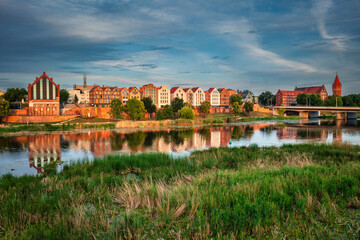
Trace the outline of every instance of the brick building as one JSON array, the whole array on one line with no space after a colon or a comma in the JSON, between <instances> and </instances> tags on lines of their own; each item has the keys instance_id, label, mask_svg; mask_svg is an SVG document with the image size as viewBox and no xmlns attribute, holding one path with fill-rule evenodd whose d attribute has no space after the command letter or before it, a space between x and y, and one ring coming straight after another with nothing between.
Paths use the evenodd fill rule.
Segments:
<instances>
[{"instance_id":1,"label":"brick building","mask_svg":"<svg viewBox=\"0 0 360 240\"><path fill-rule=\"evenodd\" d=\"M150 83L151 84L144 85L140 88L140 92L141 98L142 99L146 97L150 97L155 105L157 101L157 96L158 90L157 92L157 87Z\"/></svg>"},{"instance_id":2,"label":"brick building","mask_svg":"<svg viewBox=\"0 0 360 240\"><path fill-rule=\"evenodd\" d=\"M52 78L48 77L44 71L43 74L34 81L34 83L28 85L28 90L29 112L29 116L55 116L60 115L60 85L55 84Z\"/></svg>"},{"instance_id":3,"label":"brick building","mask_svg":"<svg viewBox=\"0 0 360 240\"><path fill-rule=\"evenodd\" d=\"M298 94L302 93L303 94L316 94L320 96L322 100L323 100L327 99L328 95L328 94L324 85L320 86L308 87L303 87L299 88L297 87L292 91L281 90L279 89L275 96L276 96L276 105L279 106L286 106L293 105L297 104L297 103L296 99Z\"/></svg>"},{"instance_id":4,"label":"brick building","mask_svg":"<svg viewBox=\"0 0 360 240\"><path fill-rule=\"evenodd\" d=\"M223 107L228 107L230 103L230 96L228 91L224 88L220 88L218 89L220 96L220 106Z\"/></svg>"},{"instance_id":5,"label":"brick building","mask_svg":"<svg viewBox=\"0 0 360 240\"><path fill-rule=\"evenodd\" d=\"M104 87L96 86L95 86L90 90L89 95L89 101L91 105L98 107L108 107L111 103L113 99L121 99L121 96L120 89L116 87L102 86Z\"/></svg>"},{"instance_id":6,"label":"brick building","mask_svg":"<svg viewBox=\"0 0 360 240\"><path fill-rule=\"evenodd\" d=\"M333 95L336 95L341 96L342 88L342 84L341 84L337 74L336 75L333 85L332 84Z\"/></svg>"}]
</instances>

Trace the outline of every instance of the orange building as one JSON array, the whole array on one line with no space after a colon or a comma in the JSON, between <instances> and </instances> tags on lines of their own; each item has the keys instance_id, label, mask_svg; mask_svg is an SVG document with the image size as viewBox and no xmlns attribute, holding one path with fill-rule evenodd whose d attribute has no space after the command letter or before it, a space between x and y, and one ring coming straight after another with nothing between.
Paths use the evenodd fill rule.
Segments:
<instances>
[{"instance_id":1,"label":"orange building","mask_svg":"<svg viewBox=\"0 0 360 240\"><path fill-rule=\"evenodd\" d=\"M146 97L150 97L152 100L154 104L156 104L158 97L157 95L158 93L157 87L150 83L151 84L143 85L140 89L140 91L141 99Z\"/></svg>"},{"instance_id":2,"label":"orange building","mask_svg":"<svg viewBox=\"0 0 360 240\"><path fill-rule=\"evenodd\" d=\"M220 106L223 107L228 107L230 103L230 96L228 91L224 88L219 88L218 90L220 94Z\"/></svg>"},{"instance_id":3,"label":"orange building","mask_svg":"<svg viewBox=\"0 0 360 240\"><path fill-rule=\"evenodd\" d=\"M128 88L129 95L129 99L134 99L134 98L138 100L140 100L141 94L140 96L140 91L135 87L132 87Z\"/></svg>"},{"instance_id":4,"label":"orange building","mask_svg":"<svg viewBox=\"0 0 360 240\"><path fill-rule=\"evenodd\" d=\"M53 116L60 115L60 85L56 85L53 80L54 79L48 77L44 71L43 74L38 78L33 83L28 85L28 90L29 112L29 116Z\"/></svg>"},{"instance_id":5,"label":"orange building","mask_svg":"<svg viewBox=\"0 0 360 240\"><path fill-rule=\"evenodd\" d=\"M103 86L103 87L98 86L94 86L90 91L89 94L89 98L90 104L91 104L98 107L106 107L110 105L113 99L120 99L121 97L120 89L116 87Z\"/></svg>"}]
</instances>

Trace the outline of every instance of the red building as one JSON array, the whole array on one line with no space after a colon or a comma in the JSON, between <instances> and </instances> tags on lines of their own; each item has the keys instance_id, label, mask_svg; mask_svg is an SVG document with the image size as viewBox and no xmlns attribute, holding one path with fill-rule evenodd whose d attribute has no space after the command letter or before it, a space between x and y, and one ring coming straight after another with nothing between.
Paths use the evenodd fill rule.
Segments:
<instances>
[{"instance_id":1,"label":"red building","mask_svg":"<svg viewBox=\"0 0 360 240\"><path fill-rule=\"evenodd\" d=\"M38 78L33 83L28 85L28 90L29 112L29 116L55 116L60 115L60 85L56 85L53 80L54 79L48 77L44 71L43 74Z\"/></svg>"},{"instance_id":2,"label":"red building","mask_svg":"<svg viewBox=\"0 0 360 240\"><path fill-rule=\"evenodd\" d=\"M333 85L332 84L333 95L336 95L341 96L342 88L342 84L341 84L337 74L336 75Z\"/></svg>"},{"instance_id":3,"label":"red building","mask_svg":"<svg viewBox=\"0 0 360 240\"><path fill-rule=\"evenodd\" d=\"M295 90L291 91L281 90L279 89L276 95L276 105L279 106L287 106L298 103L296 101L297 95L301 93L310 94L316 94L320 95L321 99L323 100L327 99L328 95L328 94L324 85L320 86L308 87L300 87L302 88L295 87Z\"/></svg>"}]
</instances>

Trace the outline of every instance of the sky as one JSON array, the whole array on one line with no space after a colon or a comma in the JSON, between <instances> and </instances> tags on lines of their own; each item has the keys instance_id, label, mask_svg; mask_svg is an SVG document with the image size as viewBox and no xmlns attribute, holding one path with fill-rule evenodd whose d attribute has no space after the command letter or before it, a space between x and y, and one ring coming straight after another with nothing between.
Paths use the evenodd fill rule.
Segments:
<instances>
[{"instance_id":1,"label":"sky","mask_svg":"<svg viewBox=\"0 0 360 240\"><path fill-rule=\"evenodd\" d=\"M83 73L87 74L88 84L108 85L122 87L139 86L149 83L159 85L190 87L199 86L205 90L211 87L222 87L243 90L248 89L257 94L269 90L275 94L278 89L293 90L295 86L314 86L324 84L329 94L332 94L331 86L337 72L343 87L343 95L360 93L360 0L312 0L308 1L274 0L195 0L170 1L160 0L153 1L109 0L0 0L0 90L15 87L26 87L44 72L63 88L71 89L73 84L82 84Z\"/></svg>"}]
</instances>

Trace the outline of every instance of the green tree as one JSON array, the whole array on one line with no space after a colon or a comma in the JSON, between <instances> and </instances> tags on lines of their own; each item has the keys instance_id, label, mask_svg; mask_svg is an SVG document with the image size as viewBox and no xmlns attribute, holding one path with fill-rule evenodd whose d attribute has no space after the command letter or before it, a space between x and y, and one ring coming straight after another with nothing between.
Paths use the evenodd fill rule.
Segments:
<instances>
[{"instance_id":1,"label":"green tree","mask_svg":"<svg viewBox=\"0 0 360 240\"><path fill-rule=\"evenodd\" d=\"M4 99L1 96L0 98L0 122L2 122L2 118L8 115L10 111L10 106L9 102Z\"/></svg>"},{"instance_id":2,"label":"green tree","mask_svg":"<svg viewBox=\"0 0 360 240\"><path fill-rule=\"evenodd\" d=\"M231 105L235 102L239 102L237 103L241 106L243 104L243 100L241 96L236 94L235 95L231 95L230 98L230 105Z\"/></svg>"},{"instance_id":3,"label":"green tree","mask_svg":"<svg viewBox=\"0 0 360 240\"><path fill-rule=\"evenodd\" d=\"M9 88L4 95L4 99L8 101L9 102L18 102L25 98L25 95L27 95L27 93L26 89L22 88L21 89L17 88Z\"/></svg>"},{"instance_id":4,"label":"green tree","mask_svg":"<svg viewBox=\"0 0 360 240\"><path fill-rule=\"evenodd\" d=\"M307 94L303 93L299 93L297 96L296 101L299 105L306 105L307 103L307 96L308 98Z\"/></svg>"},{"instance_id":5,"label":"green tree","mask_svg":"<svg viewBox=\"0 0 360 240\"><path fill-rule=\"evenodd\" d=\"M156 112L156 106L154 105L152 100L151 97L146 97L140 100L144 103L145 108L148 113L151 113Z\"/></svg>"},{"instance_id":6,"label":"green tree","mask_svg":"<svg viewBox=\"0 0 360 240\"><path fill-rule=\"evenodd\" d=\"M234 102L234 103L230 105L230 108L235 116L238 116L241 112L241 107L239 103L238 102Z\"/></svg>"},{"instance_id":7,"label":"green tree","mask_svg":"<svg viewBox=\"0 0 360 240\"><path fill-rule=\"evenodd\" d=\"M69 94L67 90L65 89L61 89L60 92L60 102L67 102L69 97Z\"/></svg>"},{"instance_id":8,"label":"green tree","mask_svg":"<svg viewBox=\"0 0 360 240\"><path fill-rule=\"evenodd\" d=\"M244 107L246 113L249 113L253 111L254 104L251 102L245 102Z\"/></svg>"},{"instance_id":9,"label":"green tree","mask_svg":"<svg viewBox=\"0 0 360 240\"><path fill-rule=\"evenodd\" d=\"M174 98L172 102L171 101L171 105L172 107L174 112L177 112L184 107L184 103L183 99L177 98L178 97Z\"/></svg>"},{"instance_id":10,"label":"green tree","mask_svg":"<svg viewBox=\"0 0 360 240\"><path fill-rule=\"evenodd\" d=\"M266 106L273 105L275 104L275 95L274 95L269 91L264 91L266 92L262 92L259 96L259 103Z\"/></svg>"},{"instance_id":11,"label":"green tree","mask_svg":"<svg viewBox=\"0 0 360 240\"><path fill-rule=\"evenodd\" d=\"M139 120L143 118L146 112L146 110L143 102L134 98L129 100L124 108L125 111L129 116L132 120Z\"/></svg>"},{"instance_id":12,"label":"green tree","mask_svg":"<svg viewBox=\"0 0 360 240\"><path fill-rule=\"evenodd\" d=\"M192 108L190 107L183 107L182 109L178 110L178 117L184 119L193 119L194 117L194 112Z\"/></svg>"},{"instance_id":13,"label":"green tree","mask_svg":"<svg viewBox=\"0 0 360 240\"><path fill-rule=\"evenodd\" d=\"M322 100L320 95L318 94L311 94L309 98L310 105L313 106L322 106L324 103L324 101Z\"/></svg>"},{"instance_id":14,"label":"green tree","mask_svg":"<svg viewBox=\"0 0 360 240\"><path fill-rule=\"evenodd\" d=\"M79 100L76 94L75 93L74 102L74 103L78 103Z\"/></svg>"},{"instance_id":15,"label":"green tree","mask_svg":"<svg viewBox=\"0 0 360 240\"><path fill-rule=\"evenodd\" d=\"M204 118L210 111L211 105L209 101L203 101L200 105L199 107L199 111L204 114Z\"/></svg>"},{"instance_id":16,"label":"green tree","mask_svg":"<svg viewBox=\"0 0 360 240\"><path fill-rule=\"evenodd\" d=\"M341 97L336 95L331 95L333 96L329 96L325 101L325 106L336 106L341 107L343 106L343 102Z\"/></svg>"},{"instance_id":17,"label":"green tree","mask_svg":"<svg viewBox=\"0 0 360 240\"><path fill-rule=\"evenodd\" d=\"M158 110L156 114L156 118L157 120L172 119L174 118L174 112L172 106L168 105L165 105L162 109Z\"/></svg>"},{"instance_id":18,"label":"green tree","mask_svg":"<svg viewBox=\"0 0 360 240\"><path fill-rule=\"evenodd\" d=\"M249 90L243 90L241 91L237 90L238 93L243 94L252 94L250 95L254 96L253 92Z\"/></svg>"},{"instance_id":19,"label":"green tree","mask_svg":"<svg viewBox=\"0 0 360 240\"><path fill-rule=\"evenodd\" d=\"M286 109L282 107L278 109L277 112L280 116L283 116L286 111Z\"/></svg>"},{"instance_id":20,"label":"green tree","mask_svg":"<svg viewBox=\"0 0 360 240\"><path fill-rule=\"evenodd\" d=\"M110 109L110 114L111 114L113 118L118 119L122 118L122 114L123 110L122 103L119 99L113 99L110 105L111 111Z\"/></svg>"},{"instance_id":21,"label":"green tree","mask_svg":"<svg viewBox=\"0 0 360 240\"><path fill-rule=\"evenodd\" d=\"M185 107L193 108L192 104L189 102L185 102L184 104L184 108Z\"/></svg>"},{"instance_id":22,"label":"green tree","mask_svg":"<svg viewBox=\"0 0 360 240\"><path fill-rule=\"evenodd\" d=\"M344 106L348 106L353 107L351 106L356 106L356 103L354 103L353 98L349 96L344 96L342 97L343 105Z\"/></svg>"}]
</instances>

